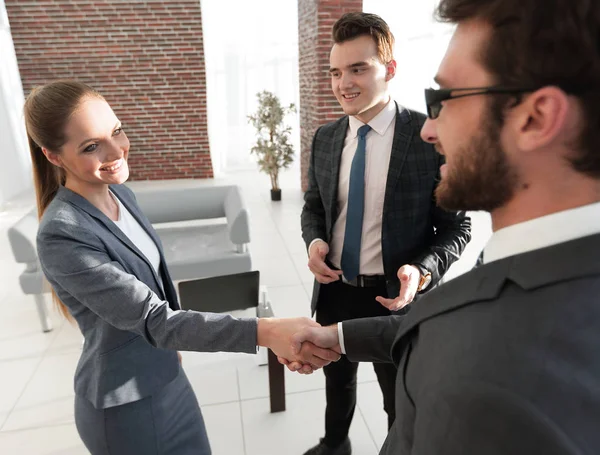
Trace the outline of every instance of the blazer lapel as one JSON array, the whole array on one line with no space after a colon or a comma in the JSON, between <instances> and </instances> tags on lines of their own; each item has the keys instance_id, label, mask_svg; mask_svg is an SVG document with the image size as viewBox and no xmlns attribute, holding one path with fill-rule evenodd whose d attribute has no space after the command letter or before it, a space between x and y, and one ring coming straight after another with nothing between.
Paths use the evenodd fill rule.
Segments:
<instances>
[{"instance_id":1,"label":"blazer lapel","mask_svg":"<svg viewBox=\"0 0 600 455\"><path fill-rule=\"evenodd\" d=\"M414 132L411 122L412 118L409 110L404 108L399 113L399 107L396 102L397 113L396 114L394 136L386 184L384 207L384 212L388 211L393 200L393 196L396 185L400 177L402 170L412 139Z\"/></svg>"},{"instance_id":2,"label":"blazer lapel","mask_svg":"<svg viewBox=\"0 0 600 455\"><path fill-rule=\"evenodd\" d=\"M61 186L58 191L57 196L66 201L80 208L99 221L116 237L148 264L154 275L157 282L161 282L157 278L154 268L148 259L124 233L118 227L115 223L86 199L66 188ZM139 213L136 209L132 210L132 204L128 204L122 196L112 185L110 188L124 205L149 234L156 244L163 263L164 259L160 245L157 241L156 237L146 226L143 219L140 219ZM162 297L165 298L164 294Z\"/></svg>"},{"instance_id":3,"label":"blazer lapel","mask_svg":"<svg viewBox=\"0 0 600 455\"><path fill-rule=\"evenodd\" d=\"M331 219L335 220L337 216L336 210L337 206L337 200L339 181L339 173L342 153L349 123L348 116L346 116L341 121L334 133L331 149L331 175L329 193L331 198L330 201L330 206L333 213L331 213ZM328 233L331 238L331 231ZM331 228L333 228L333 222Z\"/></svg>"},{"instance_id":4,"label":"blazer lapel","mask_svg":"<svg viewBox=\"0 0 600 455\"><path fill-rule=\"evenodd\" d=\"M410 332L420 324L438 315L469 305L496 299L508 280L526 291L559 282L600 275L600 263L597 259L597 252L600 248L600 234L597 234L510 257L480 266L461 276L431 291L418 301L405 316L400 327L393 345L393 353L401 353L410 341Z\"/></svg>"},{"instance_id":5,"label":"blazer lapel","mask_svg":"<svg viewBox=\"0 0 600 455\"><path fill-rule=\"evenodd\" d=\"M111 189L134 218L150 237L155 244L158 250L160 258L160 272L163 280L156 280L160 283L162 281L163 285L162 291L166 294L162 297L168 299L174 310L180 309L180 307L174 287L172 285L172 281L166 265L166 261L160 239L145 215L144 216L136 202L130 198L126 192L121 191L121 185L111 185ZM156 273L153 266L143 254L139 252L140 256L149 264L154 274Z\"/></svg>"}]
</instances>

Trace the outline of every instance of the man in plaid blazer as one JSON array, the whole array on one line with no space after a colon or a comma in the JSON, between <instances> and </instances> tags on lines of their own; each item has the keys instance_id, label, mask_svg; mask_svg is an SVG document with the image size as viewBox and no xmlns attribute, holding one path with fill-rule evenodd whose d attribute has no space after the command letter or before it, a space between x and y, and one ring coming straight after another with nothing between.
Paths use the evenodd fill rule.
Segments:
<instances>
[{"instance_id":1,"label":"man in plaid blazer","mask_svg":"<svg viewBox=\"0 0 600 455\"><path fill-rule=\"evenodd\" d=\"M420 132L426 118L423 114L399 106L389 97L388 84L395 74L396 65L392 53L394 39L386 23L377 15L362 13L348 13L334 25L330 72L333 92L347 115L318 129L314 137L309 172L309 184L301 217L303 237L309 253L309 268L316 277L311 307L317 321L324 326L351 319L388 315L410 303L416 294L434 286L461 254L470 239L470 219L462 212L448 212L437 207L434 194L444 160L434 147L421 139ZM325 367L327 404L325 423L325 437L304 455L349 455L351 451L348 433L356 403L356 376L358 364L344 358ZM373 363L383 394L389 429L395 418L395 366L390 363ZM364 156L362 164L355 164L360 153ZM353 205L361 201L358 211Z\"/></svg>"}]
</instances>

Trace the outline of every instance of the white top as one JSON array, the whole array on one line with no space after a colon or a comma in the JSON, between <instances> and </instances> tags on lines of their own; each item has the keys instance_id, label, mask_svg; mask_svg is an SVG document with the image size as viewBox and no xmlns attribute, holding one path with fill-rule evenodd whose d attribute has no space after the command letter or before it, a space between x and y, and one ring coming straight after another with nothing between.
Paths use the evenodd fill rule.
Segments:
<instances>
[{"instance_id":1,"label":"white top","mask_svg":"<svg viewBox=\"0 0 600 455\"><path fill-rule=\"evenodd\" d=\"M109 192L118 205L118 220L114 222L119 228L143 254L152 265L159 279L161 287L163 286L162 279L159 272L160 262L160 257L158 249L156 245L150 236L131 214L118 198L111 192Z\"/></svg>"},{"instance_id":2,"label":"white top","mask_svg":"<svg viewBox=\"0 0 600 455\"><path fill-rule=\"evenodd\" d=\"M555 213L524 222L509 226L494 232L484 250L483 263L489 263L497 260L566 242L580 238L600 233L600 203L595 203ZM343 337L342 323L338 323L338 333L342 353L346 354Z\"/></svg>"},{"instance_id":3,"label":"white top","mask_svg":"<svg viewBox=\"0 0 600 455\"><path fill-rule=\"evenodd\" d=\"M368 124L372 129L366 134L365 195L359 273L363 275L380 275L384 273L381 242L383 209L387 179L395 128L396 104L391 98L386 105ZM350 173L352 163L358 144L358 129L365 124L353 116L349 116L349 124L341 157L338 187L338 197L337 202L339 213L333 227L332 236L328 258L333 265L339 268L341 264L341 258L344 240L347 214Z\"/></svg>"}]
</instances>

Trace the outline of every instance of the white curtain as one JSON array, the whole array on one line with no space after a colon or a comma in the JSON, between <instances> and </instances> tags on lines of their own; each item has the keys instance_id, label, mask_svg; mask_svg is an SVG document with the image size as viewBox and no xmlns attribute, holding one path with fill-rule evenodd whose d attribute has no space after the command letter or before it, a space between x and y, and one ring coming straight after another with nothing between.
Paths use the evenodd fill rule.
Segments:
<instances>
[{"instance_id":1,"label":"white curtain","mask_svg":"<svg viewBox=\"0 0 600 455\"><path fill-rule=\"evenodd\" d=\"M4 0L0 0L0 163L0 208L9 200L27 190L32 188L31 166L23 118L23 91L21 82Z\"/></svg>"},{"instance_id":2,"label":"white curtain","mask_svg":"<svg viewBox=\"0 0 600 455\"><path fill-rule=\"evenodd\" d=\"M253 113L257 108L256 94L265 89L277 95L284 106L293 103L298 107L299 92L298 85L298 39L297 2L293 0L234 0L226 2L219 0L201 0L207 83L208 128L211 152L215 175L225 171L254 168L257 164L250 152L256 137L254 128L247 122L247 116ZM299 137L298 114L287 117L288 124L293 127L292 142L298 157L300 141Z\"/></svg>"}]
</instances>

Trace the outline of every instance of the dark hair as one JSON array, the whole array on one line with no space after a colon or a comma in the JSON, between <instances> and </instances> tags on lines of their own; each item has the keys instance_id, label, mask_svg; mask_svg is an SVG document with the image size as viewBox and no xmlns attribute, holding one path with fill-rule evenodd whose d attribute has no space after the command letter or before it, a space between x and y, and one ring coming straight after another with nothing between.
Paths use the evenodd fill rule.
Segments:
<instances>
[{"instance_id":1,"label":"dark hair","mask_svg":"<svg viewBox=\"0 0 600 455\"><path fill-rule=\"evenodd\" d=\"M389 28L388 24L379 16L371 13L355 12L345 13L333 26L332 35L333 41L338 44L365 35L371 36L374 40L376 44L378 56L380 61L385 64L393 60L394 37Z\"/></svg>"},{"instance_id":2,"label":"dark hair","mask_svg":"<svg viewBox=\"0 0 600 455\"><path fill-rule=\"evenodd\" d=\"M533 87L556 86L579 100L584 119L575 147L578 153L569 159L575 170L600 179L600 61L600 1L593 0L441 0L437 10L437 17L443 22L458 23L473 19L482 21L492 26L492 35L480 53L481 63L495 78L495 84L518 87Z\"/></svg>"},{"instance_id":3,"label":"dark hair","mask_svg":"<svg viewBox=\"0 0 600 455\"><path fill-rule=\"evenodd\" d=\"M34 185L36 193L38 213L40 218L56 194L60 185L65 183L65 175L62 169L49 162L42 151L42 147L55 153L60 153L60 149L67 141L65 130L67 122L79 106L82 100L87 97L94 97L103 99L101 95L93 89L85 84L79 82L67 80L61 80L32 89L25 102L24 111L25 122L33 168ZM69 318L69 313L53 291L53 299L63 315Z\"/></svg>"}]
</instances>

